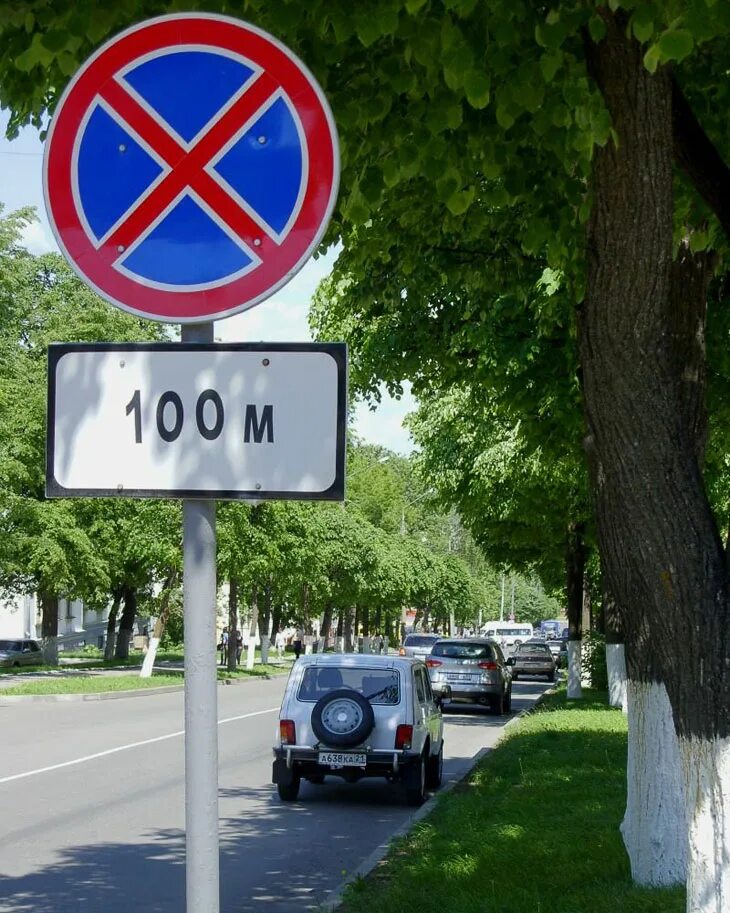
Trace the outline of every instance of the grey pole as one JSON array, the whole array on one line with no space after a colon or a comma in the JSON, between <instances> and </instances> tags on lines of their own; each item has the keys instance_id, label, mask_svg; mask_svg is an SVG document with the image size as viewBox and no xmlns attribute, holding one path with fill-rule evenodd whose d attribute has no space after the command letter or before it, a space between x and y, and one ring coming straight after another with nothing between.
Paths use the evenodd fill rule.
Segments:
<instances>
[{"instance_id":1,"label":"grey pole","mask_svg":"<svg viewBox=\"0 0 730 913\"><path fill-rule=\"evenodd\" d=\"M185 735L186 913L219 913L219 854L216 611L216 504L213 500L183 500L183 580L185 667ZM182 342L213 343L213 322L182 326Z\"/></svg>"}]
</instances>

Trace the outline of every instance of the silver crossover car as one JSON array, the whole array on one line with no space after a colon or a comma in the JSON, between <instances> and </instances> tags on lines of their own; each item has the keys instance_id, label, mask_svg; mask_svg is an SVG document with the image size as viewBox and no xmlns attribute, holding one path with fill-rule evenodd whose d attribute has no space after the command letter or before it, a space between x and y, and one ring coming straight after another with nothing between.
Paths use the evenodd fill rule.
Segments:
<instances>
[{"instance_id":1,"label":"silver crossover car","mask_svg":"<svg viewBox=\"0 0 730 913\"><path fill-rule=\"evenodd\" d=\"M488 704L495 713L502 714L511 710L512 683L511 672L499 645L493 640L482 638L443 638L436 642L426 660L434 693L448 691L453 702Z\"/></svg>"},{"instance_id":2,"label":"silver crossover car","mask_svg":"<svg viewBox=\"0 0 730 913\"><path fill-rule=\"evenodd\" d=\"M43 654L37 642L33 640L11 639L0 639L0 667L18 667L28 665L38 665L43 663Z\"/></svg>"}]
</instances>

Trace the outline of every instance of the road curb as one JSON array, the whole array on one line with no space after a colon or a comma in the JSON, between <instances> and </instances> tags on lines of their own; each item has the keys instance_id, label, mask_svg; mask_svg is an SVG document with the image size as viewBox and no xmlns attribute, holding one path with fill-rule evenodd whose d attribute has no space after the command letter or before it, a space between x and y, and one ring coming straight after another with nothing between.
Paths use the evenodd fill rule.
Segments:
<instances>
[{"instance_id":1,"label":"road curb","mask_svg":"<svg viewBox=\"0 0 730 913\"><path fill-rule=\"evenodd\" d=\"M315 906L317 913L336 913L343 902L344 891L351 883L370 874L384 859L392 847L394 841L406 835L414 825L426 817L434 810L439 799L446 795L469 777L479 762L498 745L502 737L501 735L494 746L481 748L474 756L468 768L457 778L449 782L433 795L394 832L368 855L364 861L343 880L331 897ZM505 730L534 709L539 700L532 706L515 714L504 725Z\"/></svg>"}]
</instances>

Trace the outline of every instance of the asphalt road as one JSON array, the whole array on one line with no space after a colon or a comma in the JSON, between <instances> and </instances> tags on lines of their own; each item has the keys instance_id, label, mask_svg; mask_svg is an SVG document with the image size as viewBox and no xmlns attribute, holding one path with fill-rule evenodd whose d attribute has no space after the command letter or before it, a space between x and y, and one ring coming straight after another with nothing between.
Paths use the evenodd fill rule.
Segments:
<instances>
[{"instance_id":1,"label":"asphalt road","mask_svg":"<svg viewBox=\"0 0 730 913\"><path fill-rule=\"evenodd\" d=\"M130 913L181 913L185 910L184 834L183 700L180 692L108 701L18 704L0 707L0 913ZM218 688L221 876L221 913L288 913L315 908L337 890L346 876L411 817L400 790L378 779L351 785L333 779L320 786L303 783L298 803L282 805L270 782L272 741L285 677ZM494 744L508 718L451 711L446 716L445 780L461 778L480 749ZM513 713L529 707L548 684L520 681L514 685Z\"/></svg>"}]
</instances>

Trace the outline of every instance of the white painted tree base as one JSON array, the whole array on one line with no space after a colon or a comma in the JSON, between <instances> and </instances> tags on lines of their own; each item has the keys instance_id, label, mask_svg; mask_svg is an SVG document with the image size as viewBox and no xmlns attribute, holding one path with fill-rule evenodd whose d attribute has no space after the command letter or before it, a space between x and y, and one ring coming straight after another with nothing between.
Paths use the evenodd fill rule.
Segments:
<instances>
[{"instance_id":1,"label":"white painted tree base","mask_svg":"<svg viewBox=\"0 0 730 913\"><path fill-rule=\"evenodd\" d=\"M624 644L606 643L606 658L608 678L609 705L613 707L620 707L625 714L628 710L627 683L627 676Z\"/></svg>"},{"instance_id":2,"label":"white painted tree base","mask_svg":"<svg viewBox=\"0 0 730 913\"><path fill-rule=\"evenodd\" d=\"M246 669L250 671L254 668L255 660L255 636L251 635L247 646L246 663Z\"/></svg>"},{"instance_id":3,"label":"white painted tree base","mask_svg":"<svg viewBox=\"0 0 730 913\"><path fill-rule=\"evenodd\" d=\"M568 699L582 699L581 672L581 641L569 640L567 646L568 651L567 696Z\"/></svg>"},{"instance_id":4,"label":"white painted tree base","mask_svg":"<svg viewBox=\"0 0 730 913\"><path fill-rule=\"evenodd\" d=\"M663 684L638 682L628 679L627 684L628 718L627 805L621 831L630 862L633 880L640 885L667 886L684 883L687 869L687 827L685 811L685 795L680 748L674 725L669 697ZM687 908L695 913L716 908Z\"/></svg>"},{"instance_id":5,"label":"white painted tree base","mask_svg":"<svg viewBox=\"0 0 730 913\"><path fill-rule=\"evenodd\" d=\"M704 740L683 738L678 741L687 800L689 848L687 886L687 913L727 913L730 909L730 739Z\"/></svg>"},{"instance_id":6,"label":"white painted tree base","mask_svg":"<svg viewBox=\"0 0 730 913\"><path fill-rule=\"evenodd\" d=\"M160 642L160 637L150 637L148 649L143 662L142 668L140 672L140 678L147 678L151 677L158 647Z\"/></svg>"}]
</instances>

